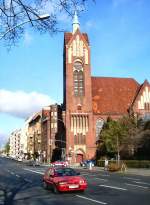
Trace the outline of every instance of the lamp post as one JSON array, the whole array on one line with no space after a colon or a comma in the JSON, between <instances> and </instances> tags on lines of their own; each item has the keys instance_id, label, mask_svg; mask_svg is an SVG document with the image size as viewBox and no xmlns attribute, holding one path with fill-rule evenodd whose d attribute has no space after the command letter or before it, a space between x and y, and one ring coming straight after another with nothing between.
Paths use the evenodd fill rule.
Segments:
<instances>
[{"instance_id":1,"label":"lamp post","mask_svg":"<svg viewBox=\"0 0 150 205\"><path fill-rule=\"evenodd\" d=\"M46 14L38 16L36 19L31 20L27 20L15 26L14 26L6 31L1 37L0 35L0 40L2 40L8 33L12 31L18 27L20 27L25 24L33 21L44 20L49 18L51 16L49 14Z\"/></svg>"},{"instance_id":2,"label":"lamp post","mask_svg":"<svg viewBox=\"0 0 150 205\"><path fill-rule=\"evenodd\" d=\"M117 137L117 163L119 167L120 162L120 158L119 147L119 143L118 134Z\"/></svg>"}]
</instances>

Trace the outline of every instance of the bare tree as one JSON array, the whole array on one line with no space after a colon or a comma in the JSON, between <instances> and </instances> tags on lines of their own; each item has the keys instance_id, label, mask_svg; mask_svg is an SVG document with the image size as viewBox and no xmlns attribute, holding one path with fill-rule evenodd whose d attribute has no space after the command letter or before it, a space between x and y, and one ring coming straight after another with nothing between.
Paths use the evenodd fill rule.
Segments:
<instances>
[{"instance_id":1,"label":"bare tree","mask_svg":"<svg viewBox=\"0 0 150 205\"><path fill-rule=\"evenodd\" d=\"M41 32L41 33L46 32L50 32L48 33L53 34L55 33L63 30L59 28L58 19L61 15L67 15L71 17L73 16L75 10L79 12L80 12L85 9L85 2L88 0L0 0L0 40L4 39L8 46L16 44L20 38L21 38L25 31L25 23L29 22L28 25ZM45 13L49 13L50 17L46 19L40 20L41 15Z\"/></svg>"}]
</instances>

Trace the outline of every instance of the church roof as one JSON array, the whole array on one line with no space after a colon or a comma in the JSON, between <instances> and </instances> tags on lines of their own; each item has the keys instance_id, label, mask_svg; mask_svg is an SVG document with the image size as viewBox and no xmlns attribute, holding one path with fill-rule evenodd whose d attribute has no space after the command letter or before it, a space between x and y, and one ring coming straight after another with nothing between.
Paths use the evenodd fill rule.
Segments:
<instances>
[{"instance_id":1,"label":"church roof","mask_svg":"<svg viewBox=\"0 0 150 205\"><path fill-rule=\"evenodd\" d=\"M123 78L103 77L92 77L92 94L93 112L96 114L104 114L108 115L115 114L117 115L122 114L126 114L129 108L135 97L140 86L140 85L137 81L132 78Z\"/></svg>"},{"instance_id":2,"label":"church roof","mask_svg":"<svg viewBox=\"0 0 150 205\"><path fill-rule=\"evenodd\" d=\"M64 37L65 45L67 45L69 41L70 41L73 36L74 35L70 32L65 32ZM88 35L85 33L81 33L85 39L88 44L89 44Z\"/></svg>"}]
</instances>

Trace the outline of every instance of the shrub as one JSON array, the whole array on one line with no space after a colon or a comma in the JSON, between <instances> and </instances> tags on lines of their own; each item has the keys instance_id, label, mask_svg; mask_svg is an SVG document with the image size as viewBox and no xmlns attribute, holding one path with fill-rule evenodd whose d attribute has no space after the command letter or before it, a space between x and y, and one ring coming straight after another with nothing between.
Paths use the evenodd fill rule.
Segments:
<instances>
[{"instance_id":1,"label":"shrub","mask_svg":"<svg viewBox=\"0 0 150 205\"><path fill-rule=\"evenodd\" d=\"M110 162L108 166L108 171L114 172L115 171L119 171L121 167L120 168L120 164L119 166L118 164L114 162Z\"/></svg>"},{"instance_id":2,"label":"shrub","mask_svg":"<svg viewBox=\"0 0 150 205\"><path fill-rule=\"evenodd\" d=\"M98 160L97 162L97 166L102 167L104 167L105 160Z\"/></svg>"},{"instance_id":3,"label":"shrub","mask_svg":"<svg viewBox=\"0 0 150 205\"><path fill-rule=\"evenodd\" d=\"M123 160L127 167L130 168L150 168L150 160ZM98 160L97 162L97 166L102 167L104 167L104 160ZM110 166L114 167L118 165L113 165L118 163L115 161L117 160L113 160L109 161ZM111 169L113 169L112 167Z\"/></svg>"},{"instance_id":4,"label":"shrub","mask_svg":"<svg viewBox=\"0 0 150 205\"><path fill-rule=\"evenodd\" d=\"M126 160L124 161L127 166L127 167L132 168L150 168L150 161L148 160Z\"/></svg>"}]
</instances>

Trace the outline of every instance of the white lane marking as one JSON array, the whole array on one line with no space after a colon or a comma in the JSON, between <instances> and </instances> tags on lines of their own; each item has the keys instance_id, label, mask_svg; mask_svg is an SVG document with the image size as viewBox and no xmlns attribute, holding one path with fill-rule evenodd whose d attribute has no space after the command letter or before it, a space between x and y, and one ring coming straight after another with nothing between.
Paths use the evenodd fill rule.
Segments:
<instances>
[{"instance_id":1,"label":"white lane marking","mask_svg":"<svg viewBox=\"0 0 150 205\"><path fill-rule=\"evenodd\" d=\"M124 177L125 179L138 180L142 180L137 178Z\"/></svg>"},{"instance_id":2,"label":"white lane marking","mask_svg":"<svg viewBox=\"0 0 150 205\"><path fill-rule=\"evenodd\" d=\"M136 181L132 181L135 183L141 184L150 185L150 183L142 182L137 181L139 182Z\"/></svg>"},{"instance_id":3,"label":"white lane marking","mask_svg":"<svg viewBox=\"0 0 150 205\"><path fill-rule=\"evenodd\" d=\"M26 178L23 180L29 183L31 183L33 182L29 179Z\"/></svg>"},{"instance_id":4,"label":"white lane marking","mask_svg":"<svg viewBox=\"0 0 150 205\"><path fill-rule=\"evenodd\" d=\"M149 187L142 186L133 184L125 183L127 185L137 187L141 188L148 189Z\"/></svg>"},{"instance_id":5,"label":"white lane marking","mask_svg":"<svg viewBox=\"0 0 150 205\"><path fill-rule=\"evenodd\" d=\"M108 179L97 178L95 177L94 179L106 181L108 181Z\"/></svg>"},{"instance_id":6,"label":"white lane marking","mask_svg":"<svg viewBox=\"0 0 150 205\"><path fill-rule=\"evenodd\" d=\"M106 185L100 185L98 186L105 187L119 190L122 190L126 191L127 189L119 187L110 186Z\"/></svg>"},{"instance_id":7,"label":"white lane marking","mask_svg":"<svg viewBox=\"0 0 150 205\"><path fill-rule=\"evenodd\" d=\"M95 200L90 198L84 197L85 196L76 195L77 197L88 200L94 202L101 204L105 204L103 205L107 204L107 203L100 201Z\"/></svg>"},{"instance_id":8,"label":"white lane marking","mask_svg":"<svg viewBox=\"0 0 150 205\"><path fill-rule=\"evenodd\" d=\"M15 176L19 178L22 176L16 174Z\"/></svg>"},{"instance_id":9,"label":"white lane marking","mask_svg":"<svg viewBox=\"0 0 150 205\"><path fill-rule=\"evenodd\" d=\"M25 168L24 169L24 170L32 172L43 175L44 173L45 172L41 172L29 169Z\"/></svg>"}]
</instances>

